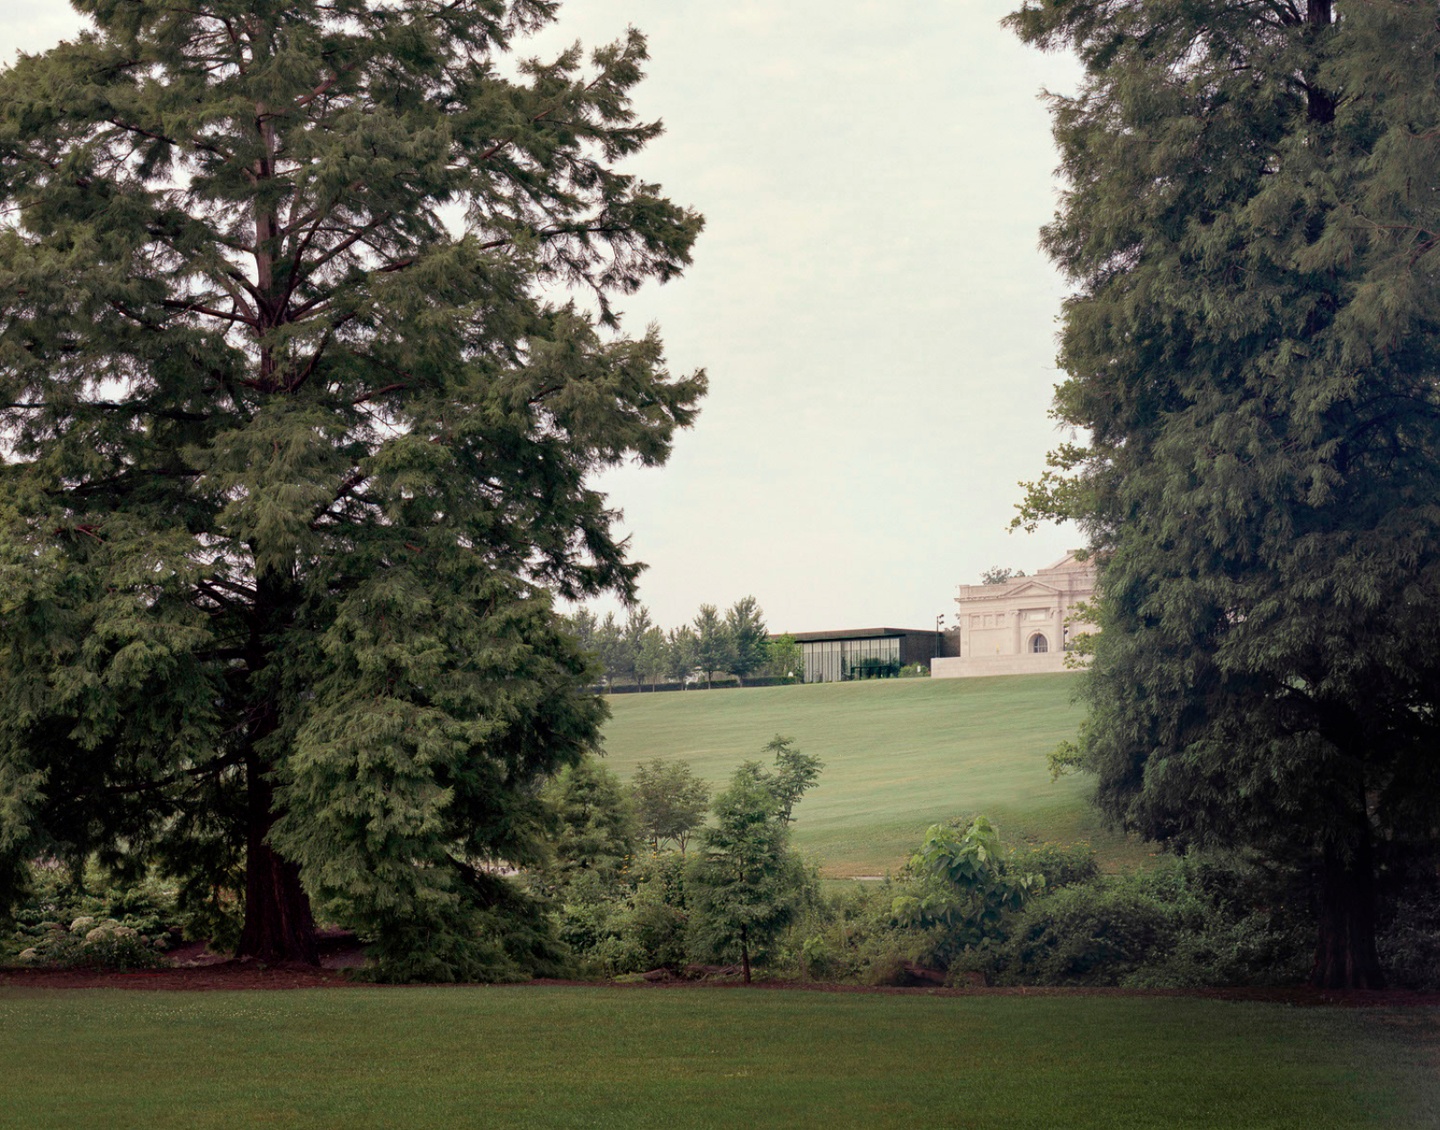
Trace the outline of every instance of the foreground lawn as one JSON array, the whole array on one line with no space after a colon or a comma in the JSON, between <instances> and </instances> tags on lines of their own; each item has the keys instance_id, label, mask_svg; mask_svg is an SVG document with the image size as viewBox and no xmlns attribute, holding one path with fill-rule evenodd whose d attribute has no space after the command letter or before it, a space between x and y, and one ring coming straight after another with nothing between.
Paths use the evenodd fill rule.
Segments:
<instances>
[{"instance_id":1,"label":"foreground lawn","mask_svg":"<svg viewBox=\"0 0 1440 1130\"><path fill-rule=\"evenodd\" d=\"M695 692L609 696L613 716L604 729L608 765L627 780L637 764L657 757L686 759L700 776L721 784L741 760L754 757L777 732L795 738L803 752L820 755L827 764L819 784L797 810L796 843L819 858L827 876L873 875L898 866L915 849L929 824L984 812L997 822L1009 842L1026 836L1057 841L1091 840L1109 867L1129 867L1144 858L1145 850L1105 831L1085 800L1090 785L1078 776L1051 782L1046 757L1060 741L1074 736L1083 711L1071 701L1074 676L1056 675L944 680L891 680Z\"/></svg>"},{"instance_id":2,"label":"foreground lawn","mask_svg":"<svg viewBox=\"0 0 1440 1130\"><path fill-rule=\"evenodd\" d=\"M730 990L622 990L598 988L496 987L182 993L0 989L0 1127L74 1126L223 1127L246 1125L354 1128L390 1126L681 1127L1204 1127L1269 1128L1421 1127L1440 1125L1440 1012L1361 1011L1171 998L893 996Z\"/></svg>"}]
</instances>

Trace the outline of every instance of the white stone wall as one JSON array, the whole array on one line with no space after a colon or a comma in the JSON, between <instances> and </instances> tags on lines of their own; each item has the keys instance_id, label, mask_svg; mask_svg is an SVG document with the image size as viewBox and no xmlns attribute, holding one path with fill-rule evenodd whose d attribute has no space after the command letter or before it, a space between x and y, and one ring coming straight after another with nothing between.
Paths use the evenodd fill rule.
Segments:
<instances>
[{"instance_id":1,"label":"white stone wall","mask_svg":"<svg viewBox=\"0 0 1440 1130\"><path fill-rule=\"evenodd\" d=\"M1055 564L1028 577L1015 578L1001 585L959 585L956 618L959 626L960 656L932 661L932 677L952 677L1065 671L1065 642L1084 632L1093 631L1093 626L1080 620L1075 606L1094 597L1095 572L1091 563L1076 561L1073 552ZM1045 650L1037 653L1034 648L1038 639L1043 638Z\"/></svg>"},{"instance_id":2,"label":"white stone wall","mask_svg":"<svg viewBox=\"0 0 1440 1130\"><path fill-rule=\"evenodd\" d=\"M1065 672L1073 669L1065 667L1063 651L1029 656L1006 655L994 656L937 658L930 661L931 676L935 678L956 678Z\"/></svg>"}]
</instances>

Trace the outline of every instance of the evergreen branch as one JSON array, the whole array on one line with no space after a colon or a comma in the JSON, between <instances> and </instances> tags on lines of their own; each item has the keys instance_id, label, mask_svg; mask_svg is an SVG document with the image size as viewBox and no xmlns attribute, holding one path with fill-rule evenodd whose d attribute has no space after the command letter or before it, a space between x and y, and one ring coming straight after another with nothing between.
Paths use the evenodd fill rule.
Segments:
<instances>
[{"instance_id":1,"label":"evergreen branch","mask_svg":"<svg viewBox=\"0 0 1440 1130\"><path fill-rule=\"evenodd\" d=\"M160 303L164 307L184 312L194 312L259 329L258 319L250 317L237 313L221 311L212 307L206 306L198 302L190 302L173 299L165 299Z\"/></svg>"},{"instance_id":2,"label":"evergreen branch","mask_svg":"<svg viewBox=\"0 0 1440 1130\"><path fill-rule=\"evenodd\" d=\"M208 144L198 137L191 137L185 141L181 141L164 134L159 133L110 117L106 122L121 130L183 149L186 144L192 145L196 148L227 160L232 156L215 146Z\"/></svg>"},{"instance_id":3,"label":"evergreen branch","mask_svg":"<svg viewBox=\"0 0 1440 1130\"><path fill-rule=\"evenodd\" d=\"M285 391L293 393L302 387L314 373L319 363L321 357L333 339L335 330L354 318L353 313L343 316L327 327L304 369L293 379L285 384Z\"/></svg>"},{"instance_id":4,"label":"evergreen branch","mask_svg":"<svg viewBox=\"0 0 1440 1130\"><path fill-rule=\"evenodd\" d=\"M353 496L354 492L369 476L358 468L343 480L339 488L331 501L317 511L309 524L310 529L315 530L319 528L317 524L327 517L335 517L333 511L335 506L345 498Z\"/></svg>"},{"instance_id":5,"label":"evergreen branch","mask_svg":"<svg viewBox=\"0 0 1440 1130\"><path fill-rule=\"evenodd\" d=\"M367 235L381 226L391 218L390 213L386 212L379 215L363 226L353 231L344 239L332 247L315 262L308 265L307 274L312 275Z\"/></svg>"},{"instance_id":6,"label":"evergreen branch","mask_svg":"<svg viewBox=\"0 0 1440 1130\"><path fill-rule=\"evenodd\" d=\"M151 322L126 308L119 300L111 300L109 305L123 316L129 318L144 328L153 332L163 332L164 324Z\"/></svg>"},{"instance_id":7,"label":"evergreen branch","mask_svg":"<svg viewBox=\"0 0 1440 1130\"><path fill-rule=\"evenodd\" d=\"M247 605L237 601L216 589L215 585L209 580L203 578L196 581L196 588L205 595L227 607L250 613L251 608Z\"/></svg>"},{"instance_id":8,"label":"evergreen branch","mask_svg":"<svg viewBox=\"0 0 1440 1130\"><path fill-rule=\"evenodd\" d=\"M225 578L218 577L206 578L206 583L222 587L239 594L252 602L256 600L258 595L255 589L237 582L231 581Z\"/></svg>"},{"instance_id":9,"label":"evergreen branch","mask_svg":"<svg viewBox=\"0 0 1440 1130\"><path fill-rule=\"evenodd\" d=\"M404 382L396 382L366 393L352 400L352 405L357 405L371 400L395 391L405 390L410 386Z\"/></svg>"},{"instance_id":10,"label":"evergreen branch","mask_svg":"<svg viewBox=\"0 0 1440 1130\"><path fill-rule=\"evenodd\" d=\"M73 796L78 800L101 796L119 796L155 792L189 778L194 781L218 773L241 763L244 756L243 752L236 752L192 768L178 771L168 776L142 782L136 781L77 791Z\"/></svg>"},{"instance_id":11,"label":"evergreen branch","mask_svg":"<svg viewBox=\"0 0 1440 1130\"><path fill-rule=\"evenodd\" d=\"M107 478L63 488L50 489L45 492L49 497L83 496L117 488L130 489L137 478L147 476L176 478L199 477L201 472L192 470L146 469L130 468L121 474Z\"/></svg>"},{"instance_id":12,"label":"evergreen branch","mask_svg":"<svg viewBox=\"0 0 1440 1130\"><path fill-rule=\"evenodd\" d=\"M301 97L296 101L297 107L303 108L328 91L340 79L354 70L359 66L360 62L356 61L337 69L336 73L330 78L326 80L308 94Z\"/></svg>"}]
</instances>

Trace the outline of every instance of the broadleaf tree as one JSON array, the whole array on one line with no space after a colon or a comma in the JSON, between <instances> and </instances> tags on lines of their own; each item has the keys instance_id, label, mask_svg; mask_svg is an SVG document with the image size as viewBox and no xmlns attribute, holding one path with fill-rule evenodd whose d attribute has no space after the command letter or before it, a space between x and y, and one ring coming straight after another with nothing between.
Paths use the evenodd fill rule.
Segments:
<instances>
[{"instance_id":1,"label":"broadleaf tree","mask_svg":"<svg viewBox=\"0 0 1440 1130\"><path fill-rule=\"evenodd\" d=\"M710 787L695 774L687 761L668 761L658 758L636 767L631 784L631 794L639 830L657 853L663 843L669 841L684 855L690 836L704 823L710 800Z\"/></svg>"},{"instance_id":2,"label":"broadleaf tree","mask_svg":"<svg viewBox=\"0 0 1440 1130\"><path fill-rule=\"evenodd\" d=\"M734 660L734 643L724 619L713 604L702 604L692 623L694 632L694 663L705 674L707 689L711 686L714 674L731 670Z\"/></svg>"},{"instance_id":3,"label":"broadleaf tree","mask_svg":"<svg viewBox=\"0 0 1440 1130\"><path fill-rule=\"evenodd\" d=\"M634 605L628 611L623 630L626 645L625 656L626 665L625 672L630 678L631 682L638 687L642 681L642 655L648 634L656 629L646 607L642 605Z\"/></svg>"},{"instance_id":4,"label":"broadleaf tree","mask_svg":"<svg viewBox=\"0 0 1440 1130\"><path fill-rule=\"evenodd\" d=\"M1387 854L1433 842L1440 783L1440 337L1440 205L1430 188L1440 177L1439 31L1425 6L1287 0L1252 6L1214 0L1030 0L1009 21L1028 43L1075 50L1086 71L1078 94L1051 99L1066 188L1043 242L1076 287L1064 310L1056 416L1080 430L1031 490L1022 518L1075 518L1089 535L1099 569L1098 626L1086 688L1090 710L1074 758L1097 774L1099 804L1122 823L1162 842L1241 845L1313 876L1319 925L1312 979L1318 986L1375 987L1383 982L1375 944L1376 888Z\"/></svg>"},{"instance_id":5,"label":"broadleaf tree","mask_svg":"<svg viewBox=\"0 0 1440 1130\"><path fill-rule=\"evenodd\" d=\"M730 669L742 683L746 677L760 670L766 663L768 636L763 613L755 597L747 596L737 601L725 613L725 626L730 642Z\"/></svg>"},{"instance_id":6,"label":"broadleaf tree","mask_svg":"<svg viewBox=\"0 0 1440 1130\"><path fill-rule=\"evenodd\" d=\"M513 60L516 45L557 15L549 0L195 0L76 0L92 30L0 71L0 894L9 903L35 855L100 856L119 869L158 862L191 892L213 890L244 865L242 953L269 960L315 961L311 900L373 942L383 971L443 978L482 975L498 951L481 929L514 900L488 863L525 857L538 833L537 782L594 746L603 707L580 691L594 672L550 604L611 591L633 600L636 575L590 474L627 459L663 463L676 428L691 423L705 379L668 374L657 334L622 335L613 299L683 270L702 219L619 167L661 132L629 103L647 53L636 31L585 58L577 46L549 60Z\"/></svg>"}]
</instances>

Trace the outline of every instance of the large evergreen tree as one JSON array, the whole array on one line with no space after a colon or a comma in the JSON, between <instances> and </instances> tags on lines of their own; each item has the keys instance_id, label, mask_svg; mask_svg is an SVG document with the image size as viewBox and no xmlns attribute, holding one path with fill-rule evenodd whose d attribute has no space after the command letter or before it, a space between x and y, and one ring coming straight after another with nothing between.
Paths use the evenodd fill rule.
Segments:
<instances>
[{"instance_id":1,"label":"large evergreen tree","mask_svg":"<svg viewBox=\"0 0 1440 1130\"><path fill-rule=\"evenodd\" d=\"M550 607L552 591L574 600L607 589L632 599L636 574L587 475L625 459L663 462L675 428L691 422L704 378L668 375L657 336L621 337L611 299L684 267L702 220L616 167L660 132L630 110L646 49L637 32L585 59L577 47L548 62L515 60L511 45L555 17L553 0L195 0L75 0L95 29L0 72L0 744L0 904L16 895L28 857L100 853L118 867L158 860L198 898L245 867L243 954L313 962L312 899L371 938L391 971L476 976L495 955L478 928L509 896L486 863L525 855L536 824L535 784L593 744L602 708L579 689L594 673Z\"/></svg>"},{"instance_id":2,"label":"large evergreen tree","mask_svg":"<svg viewBox=\"0 0 1440 1130\"><path fill-rule=\"evenodd\" d=\"M1101 806L1127 825L1161 841L1246 844L1314 875L1320 927L1312 980L1323 986L1379 986L1374 935L1378 849L1435 836L1440 786L1440 396L1440 289L1436 288L1440 114L1436 84L1440 46L1432 9L1292 0L1252 5L1221 0L1031 0L1009 20L1027 42L1076 50L1086 70L1078 95L1052 100L1067 189L1044 244L1077 286L1065 309L1056 415L1086 434L1054 455L1055 468L1030 492L1029 517L1078 518L1091 537L1100 567L1099 635L1087 686L1090 708L1077 759L1096 773Z\"/></svg>"}]
</instances>

